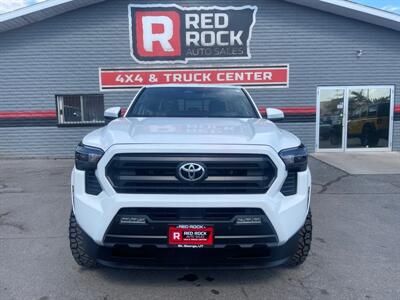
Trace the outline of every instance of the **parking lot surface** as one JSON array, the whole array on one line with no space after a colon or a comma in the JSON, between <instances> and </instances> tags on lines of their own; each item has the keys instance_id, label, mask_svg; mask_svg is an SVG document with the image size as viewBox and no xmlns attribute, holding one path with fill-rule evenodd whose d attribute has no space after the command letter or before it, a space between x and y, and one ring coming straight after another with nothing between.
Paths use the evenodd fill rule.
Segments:
<instances>
[{"instance_id":1,"label":"parking lot surface","mask_svg":"<svg viewBox=\"0 0 400 300\"><path fill-rule=\"evenodd\" d=\"M102 268L94 270L84 270L77 265L70 254L67 231L70 210L69 177L73 160L0 160L0 299L217 299L400 299L400 175L351 175L314 159L310 161L313 177L313 190L312 205L314 229L311 253L305 264L296 269L281 267L265 270L211 271L179 270L158 271L121 270Z\"/></svg>"}]
</instances>

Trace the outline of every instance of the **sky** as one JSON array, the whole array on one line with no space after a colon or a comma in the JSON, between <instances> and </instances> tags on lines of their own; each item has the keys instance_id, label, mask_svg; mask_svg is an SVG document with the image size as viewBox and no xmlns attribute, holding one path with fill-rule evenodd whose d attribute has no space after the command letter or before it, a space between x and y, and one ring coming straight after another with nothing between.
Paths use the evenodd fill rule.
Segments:
<instances>
[{"instance_id":1,"label":"sky","mask_svg":"<svg viewBox=\"0 0 400 300\"><path fill-rule=\"evenodd\" d=\"M395 13L400 14L400 0L356 0L352 2L355 2L373 7L379 8L382 9Z\"/></svg>"},{"instance_id":2,"label":"sky","mask_svg":"<svg viewBox=\"0 0 400 300\"><path fill-rule=\"evenodd\" d=\"M395 13L400 14L400 0L352 0L355 2L382 9ZM47 0L0 0L0 14L3 13L15 10L19 8L35 4L36 3L45 1Z\"/></svg>"}]
</instances>

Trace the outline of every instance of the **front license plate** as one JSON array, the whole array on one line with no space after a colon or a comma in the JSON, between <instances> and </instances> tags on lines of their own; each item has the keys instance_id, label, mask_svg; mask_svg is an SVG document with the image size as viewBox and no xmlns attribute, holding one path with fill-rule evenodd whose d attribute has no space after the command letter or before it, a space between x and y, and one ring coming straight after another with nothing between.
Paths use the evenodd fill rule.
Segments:
<instances>
[{"instance_id":1,"label":"front license plate","mask_svg":"<svg viewBox=\"0 0 400 300\"><path fill-rule=\"evenodd\" d=\"M169 245L181 247L200 248L206 246L212 246L214 239L214 229L212 226L200 225L192 225L186 224L184 225L171 225L169 228L168 241L169 239Z\"/></svg>"}]
</instances>

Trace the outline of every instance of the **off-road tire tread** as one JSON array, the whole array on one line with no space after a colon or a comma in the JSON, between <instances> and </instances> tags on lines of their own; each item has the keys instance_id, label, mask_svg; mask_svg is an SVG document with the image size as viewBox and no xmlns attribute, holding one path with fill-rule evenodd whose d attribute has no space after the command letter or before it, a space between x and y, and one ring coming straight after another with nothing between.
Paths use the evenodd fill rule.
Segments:
<instances>
[{"instance_id":1,"label":"off-road tire tread","mask_svg":"<svg viewBox=\"0 0 400 300\"><path fill-rule=\"evenodd\" d=\"M289 260L287 264L290 267L295 267L300 265L305 262L310 250L312 238L312 218L311 209L308 214L305 222L302 228L300 229L299 234L298 247L295 253Z\"/></svg>"},{"instance_id":2,"label":"off-road tire tread","mask_svg":"<svg viewBox=\"0 0 400 300\"><path fill-rule=\"evenodd\" d=\"M72 211L70 215L69 226L69 235L70 247L72 255L76 262L81 266L88 268L94 268L98 266L95 258L92 257L88 252L84 239L83 232L77 223Z\"/></svg>"}]
</instances>

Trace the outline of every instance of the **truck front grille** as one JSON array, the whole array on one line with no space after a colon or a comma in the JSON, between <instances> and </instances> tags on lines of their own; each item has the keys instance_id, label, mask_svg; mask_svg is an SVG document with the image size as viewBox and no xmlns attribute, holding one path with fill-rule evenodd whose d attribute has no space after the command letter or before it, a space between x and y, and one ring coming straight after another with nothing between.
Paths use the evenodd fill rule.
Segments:
<instances>
[{"instance_id":1,"label":"truck front grille","mask_svg":"<svg viewBox=\"0 0 400 300\"><path fill-rule=\"evenodd\" d=\"M241 155L237 154L231 155L210 154L204 155L195 154L191 155L177 154L117 154L111 159L106 168L106 176L117 193L127 193L180 194L185 193L208 194L235 194L258 193L265 193L271 185L276 175L276 168L267 155ZM200 163L206 167L207 175L204 180L197 182L185 182L178 179L177 172L178 167L186 162Z\"/></svg>"}]
</instances>

